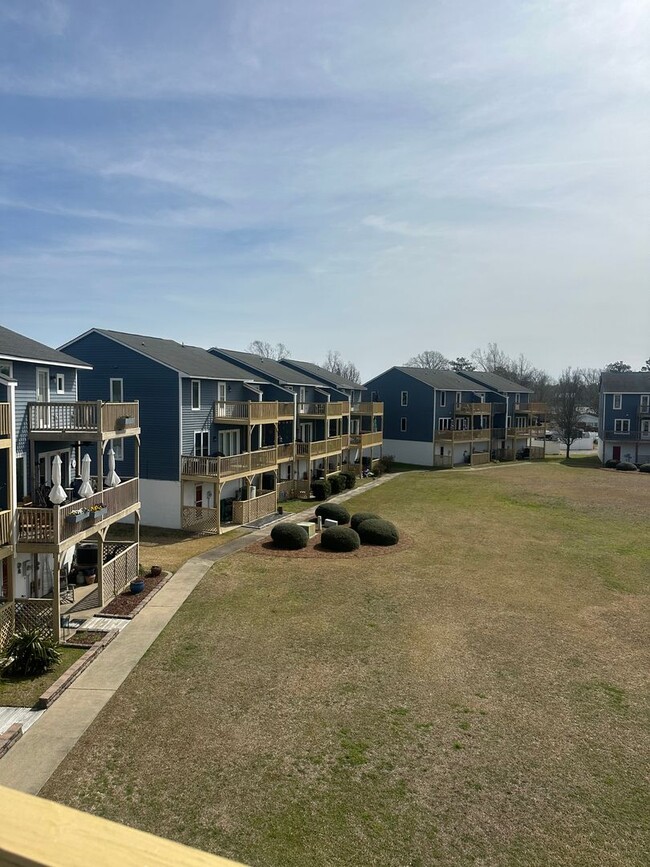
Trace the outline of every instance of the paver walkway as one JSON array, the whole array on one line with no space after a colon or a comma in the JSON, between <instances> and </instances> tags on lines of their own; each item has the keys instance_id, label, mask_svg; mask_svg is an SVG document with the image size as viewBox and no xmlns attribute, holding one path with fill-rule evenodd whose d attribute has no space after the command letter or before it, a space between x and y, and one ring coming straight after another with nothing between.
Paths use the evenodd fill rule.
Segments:
<instances>
[{"instance_id":1,"label":"paver walkway","mask_svg":"<svg viewBox=\"0 0 650 867\"><path fill-rule=\"evenodd\" d=\"M0 762L0 785L36 795L137 664L183 603L215 562L241 550L268 534L267 527L207 551L187 561L134 619L129 627L122 632L24 735ZM334 497L330 501L342 502L394 478L398 474L391 474ZM301 513L285 516L291 520L300 520L311 516L314 507L313 503Z\"/></svg>"}]
</instances>

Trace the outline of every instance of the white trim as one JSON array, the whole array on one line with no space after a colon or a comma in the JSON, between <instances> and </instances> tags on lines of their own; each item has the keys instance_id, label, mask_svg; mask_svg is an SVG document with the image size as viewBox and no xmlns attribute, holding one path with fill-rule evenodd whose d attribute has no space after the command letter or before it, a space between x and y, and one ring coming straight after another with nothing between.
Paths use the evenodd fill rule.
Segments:
<instances>
[{"instance_id":1,"label":"white trim","mask_svg":"<svg viewBox=\"0 0 650 867\"><path fill-rule=\"evenodd\" d=\"M218 450L228 457L236 455L240 453L241 441L240 432L238 428L230 429L218 432ZM225 450L221 446L225 435L228 435L228 439L230 439L232 434L235 434L236 451L231 451L227 454Z\"/></svg>"},{"instance_id":2,"label":"white trim","mask_svg":"<svg viewBox=\"0 0 650 867\"><path fill-rule=\"evenodd\" d=\"M13 362L9 360L8 364L9 368L9 373L7 374L3 374L0 370L0 376L2 376L4 380L5 379L12 380L13 378ZM6 360L4 359L0 359L0 362Z\"/></svg>"},{"instance_id":3,"label":"white trim","mask_svg":"<svg viewBox=\"0 0 650 867\"><path fill-rule=\"evenodd\" d=\"M194 431L194 445L193 450L195 456L208 457L210 450L210 431L208 430ZM200 437L199 451L197 451L197 437Z\"/></svg>"},{"instance_id":4,"label":"white trim","mask_svg":"<svg viewBox=\"0 0 650 867\"><path fill-rule=\"evenodd\" d=\"M408 390L402 390L400 396L400 406L404 407L408 407L409 394Z\"/></svg>"},{"instance_id":5,"label":"white trim","mask_svg":"<svg viewBox=\"0 0 650 867\"><path fill-rule=\"evenodd\" d=\"M77 369L82 369L93 370L92 366L81 362L77 364L73 364L59 361L40 359L26 358L17 356L5 355L0 355L0 360L8 360L14 362L22 362L40 365L45 365L45 364L56 367L63 367Z\"/></svg>"},{"instance_id":6,"label":"white trim","mask_svg":"<svg viewBox=\"0 0 650 867\"><path fill-rule=\"evenodd\" d=\"M400 420L400 432L407 432L408 428L408 422L407 417L401 417Z\"/></svg>"},{"instance_id":7,"label":"white trim","mask_svg":"<svg viewBox=\"0 0 650 867\"><path fill-rule=\"evenodd\" d=\"M618 418L614 420L614 433L630 433L630 418ZM617 427L618 424L621 427Z\"/></svg>"},{"instance_id":8,"label":"white trim","mask_svg":"<svg viewBox=\"0 0 650 867\"><path fill-rule=\"evenodd\" d=\"M612 410L620 410L622 407L622 392L612 393Z\"/></svg>"}]
</instances>

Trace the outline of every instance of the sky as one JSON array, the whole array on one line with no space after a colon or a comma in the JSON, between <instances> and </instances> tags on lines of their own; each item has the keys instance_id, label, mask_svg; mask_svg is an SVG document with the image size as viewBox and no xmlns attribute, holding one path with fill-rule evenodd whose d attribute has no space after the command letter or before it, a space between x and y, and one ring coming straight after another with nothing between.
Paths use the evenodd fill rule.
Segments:
<instances>
[{"instance_id":1,"label":"sky","mask_svg":"<svg viewBox=\"0 0 650 867\"><path fill-rule=\"evenodd\" d=\"M356 363L366 379L429 348L454 358L496 341L511 356L521 353L556 376L565 365L597 367L621 358L637 369L650 355L650 4L641 0L255 0L0 0L0 294L3 325L56 347L93 326L161 336L197 345L244 349L254 339L285 343L294 357L321 362L330 348Z\"/></svg>"}]
</instances>

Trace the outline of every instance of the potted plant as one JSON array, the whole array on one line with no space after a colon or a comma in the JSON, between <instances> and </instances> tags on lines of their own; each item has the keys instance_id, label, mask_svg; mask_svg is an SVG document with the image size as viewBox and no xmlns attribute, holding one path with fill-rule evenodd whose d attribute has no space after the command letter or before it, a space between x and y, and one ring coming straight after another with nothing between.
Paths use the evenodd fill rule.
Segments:
<instances>
[{"instance_id":1,"label":"potted plant","mask_svg":"<svg viewBox=\"0 0 650 867\"><path fill-rule=\"evenodd\" d=\"M88 518L89 514L87 510L81 508L70 511L66 516L66 522L72 524L76 524Z\"/></svg>"},{"instance_id":2,"label":"potted plant","mask_svg":"<svg viewBox=\"0 0 650 867\"><path fill-rule=\"evenodd\" d=\"M144 579L138 576L138 577L130 581L130 589L131 593L135 595L144 591L145 585Z\"/></svg>"},{"instance_id":3,"label":"potted plant","mask_svg":"<svg viewBox=\"0 0 650 867\"><path fill-rule=\"evenodd\" d=\"M107 513L107 506L102 503L95 503L89 507L90 516L97 522L105 517Z\"/></svg>"}]
</instances>

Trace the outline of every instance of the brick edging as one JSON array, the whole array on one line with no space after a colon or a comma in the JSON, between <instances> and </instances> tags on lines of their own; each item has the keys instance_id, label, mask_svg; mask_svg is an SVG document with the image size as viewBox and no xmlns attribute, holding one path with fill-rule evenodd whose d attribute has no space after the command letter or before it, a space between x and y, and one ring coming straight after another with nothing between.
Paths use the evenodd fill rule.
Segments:
<instances>
[{"instance_id":1,"label":"brick edging","mask_svg":"<svg viewBox=\"0 0 650 867\"><path fill-rule=\"evenodd\" d=\"M106 636L98 641L58 678L39 698L35 706L39 710L47 709L55 702L72 683L119 634L119 630L111 630Z\"/></svg>"},{"instance_id":2,"label":"brick edging","mask_svg":"<svg viewBox=\"0 0 650 867\"><path fill-rule=\"evenodd\" d=\"M21 723L14 723L4 732L0 734L0 757L1 759L22 736L23 732Z\"/></svg>"}]
</instances>

